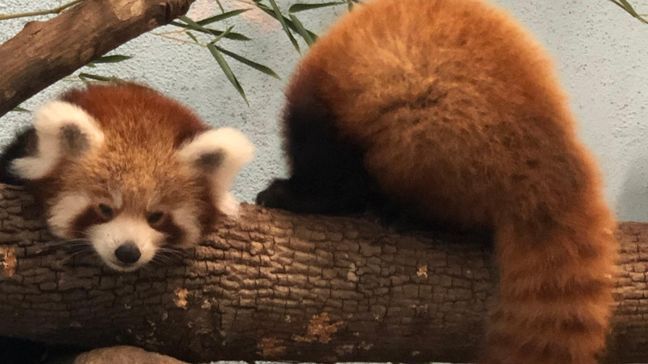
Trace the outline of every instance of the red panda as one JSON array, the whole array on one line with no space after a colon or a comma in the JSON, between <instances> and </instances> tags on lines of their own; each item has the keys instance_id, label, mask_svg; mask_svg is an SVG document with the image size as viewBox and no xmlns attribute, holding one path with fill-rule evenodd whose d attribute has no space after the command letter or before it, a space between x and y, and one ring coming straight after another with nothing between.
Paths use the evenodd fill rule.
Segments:
<instances>
[{"instance_id":1,"label":"red panda","mask_svg":"<svg viewBox=\"0 0 648 364\"><path fill-rule=\"evenodd\" d=\"M169 244L180 247L196 243L218 216L236 217L238 204L229 191L235 177L241 168L253 158L254 147L241 132L230 128L211 129L187 108L147 87L132 83L117 83L106 85L91 85L84 89L71 90L37 110L33 126L23 131L5 151L0 160L3 182L25 184L44 208L49 229L56 236L66 239L87 239L106 265L118 271L133 271L150 261L162 246Z\"/></svg>"},{"instance_id":2,"label":"red panda","mask_svg":"<svg viewBox=\"0 0 648 364\"><path fill-rule=\"evenodd\" d=\"M604 348L612 302L611 289L617 246L613 233L615 221L603 197L600 173L592 156L577 138L572 114L547 54L529 34L505 12L478 0L370 0L345 16L315 43L300 63L287 89L287 103L284 113L285 150L290 161L290 178L276 179L257 196L257 204L304 213L336 213L360 211L385 201L431 224L440 222L465 227L492 230L499 273L497 301L488 320L481 364L594 364Z\"/></svg>"}]
</instances>

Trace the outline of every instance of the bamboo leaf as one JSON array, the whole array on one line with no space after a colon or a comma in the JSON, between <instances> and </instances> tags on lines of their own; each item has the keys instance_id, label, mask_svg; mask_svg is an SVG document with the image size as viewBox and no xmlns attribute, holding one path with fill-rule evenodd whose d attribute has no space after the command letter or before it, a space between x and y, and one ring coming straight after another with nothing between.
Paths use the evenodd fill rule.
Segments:
<instances>
[{"instance_id":1,"label":"bamboo leaf","mask_svg":"<svg viewBox=\"0 0 648 364\"><path fill-rule=\"evenodd\" d=\"M235 88L242 97L249 106L249 104L244 91L238 80L232 71L230 67L218 49L214 44L210 43L207 46L213 56L219 65L221 69L230 82Z\"/></svg>"},{"instance_id":2,"label":"bamboo leaf","mask_svg":"<svg viewBox=\"0 0 648 364\"><path fill-rule=\"evenodd\" d=\"M118 78L111 76L104 76L81 72L83 73L79 73L78 77L82 80L84 81L93 80L107 82L118 80L120 80Z\"/></svg>"},{"instance_id":3,"label":"bamboo leaf","mask_svg":"<svg viewBox=\"0 0 648 364\"><path fill-rule=\"evenodd\" d=\"M278 20L276 17L276 15L272 9L268 7L264 4L259 1L261 0L254 0L255 5L261 10L265 12L267 14ZM283 17L284 21L292 31L298 32L297 28L289 18L285 17ZM307 31L312 38L313 36L313 39L317 39L317 35L313 32L307 29Z\"/></svg>"},{"instance_id":4,"label":"bamboo leaf","mask_svg":"<svg viewBox=\"0 0 648 364\"><path fill-rule=\"evenodd\" d=\"M221 47L217 46L215 47L224 54L232 58L265 74L271 76L275 78L280 79L280 78L271 68L250 60L242 56Z\"/></svg>"},{"instance_id":5,"label":"bamboo leaf","mask_svg":"<svg viewBox=\"0 0 648 364\"><path fill-rule=\"evenodd\" d=\"M123 55L119 54L115 54L113 55L109 55L100 57L92 61L91 63L95 64L100 63L116 63L124 61L132 58L132 56Z\"/></svg>"},{"instance_id":6,"label":"bamboo leaf","mask_svg":"<svg viewBox=\"0 0 648 364\"><path fill-rule=\"evenodd\" d=\"M210 40L209 44L215 44L219 41L224 37L225 37L230 33L233 28L233 26L230 26L220 35L215 38L211 41Z\"/></svg>"},{"instance_id":7,"label":"bamboo leaf","mask_svg":"<svg viewBox=\"0 0 648 364\"><path fill-rule=\"evenodd\" d=\"M309 47L310 46L315 42L315 41L304 27L297 17L293 14L290 14L290 17L293 22L293 24L297 27L297 31L302 37Z\"/></svg>"},{"instance_id":8,"label":"bamboo leaf","mask_svg":"<svg viewBox=\"0 0 648 364\"><path fill-rule=\"evenodd\" d=\"M184 22L189 26L189 27L195 30L203 31L204 32L208 32L208 29L199 24L192 19L185 15L183 15L177 18Z\"/></svg>"},{"instance_id":9,"label":"bamboo leaf","mask_svg":"<svg viewBox=\"0 0 648 364\"><path fill-rule=\"evenodd\" d=\"M648 24L648 19L646 19L634 9L634 7L626 0L609 0L612 2L617 5L623 9L631 15L642 22Z\"/></svg>"},{"instance_id":10,"label":"bamboo leaf","mask_svg":"<svg viewBox=\"0 0 648 364\"><path fill-rule=\"evenodd\" d=\"M320 8L326 7L335 6L347 3L346 1L339 1L335 2L331 2L311 4L299 3L293 4L289 9L289 13L293 13L310 10Z\"/></svg>"},{"instance_id":11,"label":"bamboo leaf","mask_svg":"<svg viewBox=\"0 0 648 364\"><path fill-rule=\"evenodd\" d=\"M240 33L234 32L230 32L225 35L225 38L233 40L244 41L248 41L252 39ZM211 34L214 35L218 36L224 33L224 31L216 30L212 30Z\"/></svg>"},{"instance_id":12,"label":"bamboo leaf","mask_svg":"<svg viewBox=\"0 0 648 364\"><path fill-rule=\"evenodd\" d=\"M208 28L194 22L190 18L186 18L193 23L192 24L188 23L183 23L174 21L169 24L176 26L184 28L193 30L199 32L216 36L219 36L224 33L224 31ZM229 32L225 37L229 39L235 40L246 41L250 40L250 38L242 34L234 32Z\"/></svg>"},{"instance_id":13,"label":"bamboo leaf","mask_svg":"<svg viewBox=\"0 0 648 364\"><path fill-rule=\"evenodd\" d=\"M30 113L30 111L24 108L18 106L11 110L9 111L16 112L21 112Z\"/></svg>"},{"instance_id":14,"label":"bamboo leaf","mask_svg":"<svg viewBox=\"0 0 648 364\"><path fill-rule=\"evenodd\" d=\"M185 32L196 44L200 44L200 43L194 34L189 31L185 31Z\"/></svg>"},{"instance_id":15,"label":"bamboo leaf","mask_svg":"<svg viewBox=\"0 0 648 364\"><path fill-rule=\"evenodd\" d=\"M288 27L287 22L276 3L275 0L269 0L274 14L273 17L279 21L284 31L287 35L290 41L293 45L297 51L300 51L299 45Z\"/></svg>"},{"instance_id":16,"label":"bamboo leaf","mask_svg":"<svg viewBox=\"0 0 648 364\"><path fill-rule=\"evenodd\" d=\"M196 21L196 23L203 26L209 24L216 22L221 21L225 19L233 17L250 10L252 9L247 8L249 9L239 9L226 12L210 17Z\"/></svg>"}]
</instances>

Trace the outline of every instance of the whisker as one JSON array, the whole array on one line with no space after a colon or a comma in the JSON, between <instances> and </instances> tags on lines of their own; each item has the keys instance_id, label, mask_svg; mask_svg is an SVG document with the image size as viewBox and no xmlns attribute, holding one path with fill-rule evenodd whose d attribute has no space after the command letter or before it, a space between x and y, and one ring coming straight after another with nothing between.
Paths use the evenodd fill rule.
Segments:
<instances>
[{"instance_id":1,"label":"whisker","mask_svg":"<svg viewBox=\"0 0 648 364\"><path fill-rule=\"evenodd\" d=\"M178 262L183 260L184 258L180 256L167 254L163 253L159 253L155 256L158 256L166 261L173 261Z\"/></svg>"},{"instance_id":2,"label":"whisker","mask_svg":"<svg viewBox=\"0 0 648 364\"><path fill-rule=\"evenodd\" d=\"M168 263L172 261L171 257L161 254L156 254L153 258L152 260L159 262L166 263Z\"/></svg>"},{"instance_id":3,"label":"whisker","mask_svg":"<svg viewBox=\"0 0 648 364\"><path fill-rule=\"evenodd\" d=\"M89 242L85 239L71 239L69 240L60 240L56 241L48 242L45 244L49 247L56 247L73 244L89 244Z\"/></svg>"},{"instance_id":4,"label":"whisker","mask_svg":"<svg viewBox=\"0 0 648 364\"><path fill-rule=\"evenodd\" d=\"M90 249L84 249L77 251L73 252L67 256L65 258L63 262L65 263L69 263L77 258L81 258L86 257L92 255L93 251Z\"/></svg>"},{"instance_id":5,"label":"whisker","mask_svg":"<svg viewBox=\"0 0 648 364\"><path fill-rule=\"evenodd\" d=\"M178 257L182 257L182 258L186 257L186 253L182 250L175 248L164 247L160 247L158 250L158 251L166 254L173 255Z\"/></svg>"},{"instance_id":6,"label":"whisker","mask_svg":"<svg viewBox=\"0 0 648 364\"><path fill-rule=\"evenodd\" d=\"M157 264L168 265L172 264L176 264L182 261L181 257L176 256L168 254L165 254L165 252L158 252L154 257L152 260L153 261Z\"/></svg>"},{"instance_id":7,"label":"whisker","mask_svg":"<svg viewBox=\"0 0 648 364\"><path fill-rule=\"evenodd\" d=\"M175 253L177 252L163 251L158 251L158 254L162 256L174 259L181 260L186 258L186 255Z\"/></svg>"},{"instance_id":8,"label":"whisker","mask_svg":"<svg viewBox=\"0 0 648 364\"><path fill-rule=\"evenodd\" d=\"M71 251L67 256L71 259L75 258L73 257L88 255L93 252L85 249L77 249L79 250Z\"/></svg>"}]
</instances>

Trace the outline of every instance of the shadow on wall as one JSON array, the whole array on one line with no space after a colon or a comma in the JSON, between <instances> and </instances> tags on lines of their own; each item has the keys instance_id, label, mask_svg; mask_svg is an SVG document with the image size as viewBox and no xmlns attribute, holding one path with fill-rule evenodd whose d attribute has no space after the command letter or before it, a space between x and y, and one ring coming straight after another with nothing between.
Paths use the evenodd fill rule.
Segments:
<instances>
[{"instance_id":1,"label":"shadow on wall","mask_svg":"<svg viewBox=\"0 0 648 364\"><path fill-rule=\"evenodd\" d=\"M644 156L635 159L628 165L632 166L629 168L616 204L616 211L618 211L618 216L619 220L623 220L628 217L637 216L645 216L648 208L648 156Z\"/></svg>"}]
</instances>

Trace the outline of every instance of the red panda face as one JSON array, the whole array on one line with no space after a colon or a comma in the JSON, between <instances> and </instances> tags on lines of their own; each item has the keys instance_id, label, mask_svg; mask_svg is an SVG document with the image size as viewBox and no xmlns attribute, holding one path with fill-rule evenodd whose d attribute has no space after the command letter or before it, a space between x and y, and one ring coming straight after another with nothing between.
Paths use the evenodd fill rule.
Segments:
<instances>
[{"instance_id":1,"label":"red panda face","mask_svg":"<svg viewBox=\"0 0 648 364\"><path fill-rule=\"evenodd\" d=\"M141 158L146 151L140 151L137 158L124 158L117 154L114 145L104 145L95 156L88 156L74 163L60 167L60 175L54 177L59 192L46 199L49 208L48 221L51 231L60 237L88 239L101 258L112 268L123 270L134 270L152 259L160 246L170 245L174 247L189 246L199 240L202 233L219 213L215 205L211 202L209 183L202 175L171 154L154 161Z\"/></svg>"},{"instance_id":2,"label":"red panda face","mask_svg":"<svg viewBox=\"0 0 648 364\"><path fill-rule=\"evenodd\" d=\"M107 86L91 88L76 96L75 102L52 101L37 112L34 125L37 137L37 149L30 155L14 160L12 167L16 175L29 181L41 191L47 211L47 222L51 233L66 239L87 239L106 265L119 271L133 271L152 260L161 247L168 245L176 247L189 246L198 242L217 216L233 218L237 216L238 204L229 191L234 178L242 166L251 160L254 148L243 134L231 128L208 129L182 106L146 88L129 84L120 86ZM100 108L93 103L95 98L101 100Z\"/></svg>"}]
</instances>

